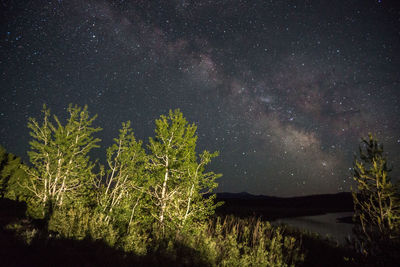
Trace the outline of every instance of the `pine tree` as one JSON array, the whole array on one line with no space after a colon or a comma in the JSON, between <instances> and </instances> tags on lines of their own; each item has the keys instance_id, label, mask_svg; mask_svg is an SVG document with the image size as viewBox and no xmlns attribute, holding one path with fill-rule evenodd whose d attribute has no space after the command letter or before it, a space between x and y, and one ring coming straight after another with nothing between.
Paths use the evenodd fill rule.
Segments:
<instances>
[{"instance_id":1,"label":"pine tree","mask_svg":"<svg viewBox=\"0 0 400 267\"><path fill-rule=\"evenodd\" d=\"M0 146L0 196L14 200L21 201L25 201L30 197L30 192L23 187L27 181L27 175L23 168L23 164L20 158L11 153L7 153L4 147Z\"/></svg>"},{"instance_id":2,"label":"pine tree","mask_svg":"<svg viewBox=\"0 0 400 267\"><path fill-rule=\"evenodd\" d=\"M92 171L94 164L89 160L88 153L94 148L98 147L99 139L91 136L102 129L91 126L97 116L90 117L86 105L83 109L77 106L69 105L68 110L69 117L64 127L56 116L53 116L54 123L51 121L50 110L44 105L42 110L44 117L41 124L34 118L29 119L28 127L31 131L30 134L33 139L30 143L31 149L28 153L32 166L26 169L29 175L30 184L26 187L34 194L33 202L39 204L43 209L42 215L46 216L50 216L54 208L59 207L72 201L76 202L85 201L85 197L91 192L88 189L91 185L94 175Z\"/></svg>"},{"instance_id":3,"label":"pine tree","mask_svg":"<svg viewBox=\"0 0 400 267\"><path fill-rule=\"evenodd\" d=\"M392 183L388 174L391 170L388 167L387 160L384 154L383 146L369 133L369 139L362 139L362 146L359 147L360 159L355 159L354 166L354 173L353 177L356 182L357 190L352 192L353 196L355 213L354 217L356 224L354 230L358 243L358 249L367 256L381 256L388 253L388 247L395 248L394 244L400 245L400 201L398 188Z\"/></svg>"},{"instance_id":4,"label":"pine tree","mask_svg":"<svg viewBox=\"0 0 400 267\"><path fill-rule=\"evenodd\" d=\"M0 146L0 193L1 197L3 197L6 190L9 177L3 174L3 171L4 169L8 164L9 159L8 161L9 156L6 150L3 146Z\"/></svg>"},{"instance_id":5,"label":"pine tree","mask_svg":"<svg viewBox=\"0 0 400 267\"><path fill-rule=\"evenodd\" d=\"M210 172L205 172L205 167L218 152L212 153L205 151L197 158L196 149L196 126L188 123L179 110L170 111L168 117L163 115L156 122L155 138L150 138L148 147L150 151L149 160L147 169L149 173L148 193L151 197L152 207L151 213L164 233L166 226L172 229L179 229L196 222L202 221L215 210L214 195L208 198L204 196L212 191L218 185L215 181L220 175Z\"/></svg>"}]
</instances>

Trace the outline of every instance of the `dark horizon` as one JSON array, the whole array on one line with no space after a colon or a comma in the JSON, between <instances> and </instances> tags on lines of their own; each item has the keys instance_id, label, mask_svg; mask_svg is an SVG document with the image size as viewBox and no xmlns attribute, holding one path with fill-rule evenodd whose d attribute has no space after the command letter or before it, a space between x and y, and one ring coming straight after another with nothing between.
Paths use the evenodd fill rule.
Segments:
<instances>
[{"instance_id":1,"label":"dark horizon","mask_svg":"<svg viewBox=\"0 0 400 267\"><path fill-rule=\"evenodd\" d=\"M353 192L351 191L345 191L333 193L323 193L317 194L319 193L313 194L303 195L283 196L279 196L260 194L252 194L244 191L242 192L227 192L225 191L223 192L218 191L214 193L218 194L216 195L229 194L235 195L239 198L240 195L244 195L243 196L247 195L250 197L268 197L272 198L289 199L297 198L312 197L324 196L335 195L346 194L350 194Z\"/></svg>"}]
</instances>

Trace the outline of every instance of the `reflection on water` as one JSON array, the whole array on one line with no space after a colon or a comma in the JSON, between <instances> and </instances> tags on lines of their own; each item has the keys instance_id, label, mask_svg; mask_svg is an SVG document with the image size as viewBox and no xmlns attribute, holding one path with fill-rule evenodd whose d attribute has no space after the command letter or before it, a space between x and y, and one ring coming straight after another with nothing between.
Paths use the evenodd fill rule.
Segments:
<instances>
[{"instance_id":1,"label":"reflection on water","mask_svg":"<svg viewBox=\"0 0 400 267\"><path fill-rule=\"evenodd\" d=\"M347 237L352 235L352 224L336 222L338 218L352 216L354 212L341 212L339 213L330 213L322 215L309 216L289 218L277 219L274 223L278 224L282 223L301 229L306 230L317 233L324 237L328 235L328 236L337 241L341 244L345 244Z\"/></svg>"}]
</instances>

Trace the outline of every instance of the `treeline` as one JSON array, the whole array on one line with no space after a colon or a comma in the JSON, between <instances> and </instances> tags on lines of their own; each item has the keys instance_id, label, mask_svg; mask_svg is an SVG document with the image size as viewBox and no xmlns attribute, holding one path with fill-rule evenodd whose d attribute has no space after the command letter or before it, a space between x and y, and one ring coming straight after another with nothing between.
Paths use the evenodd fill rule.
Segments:
<instances>
[{"instance_id":1,"label":"treeline","mask_svg":"<svg viewBox=\"0 0 400 267\"><path fill-rule=\"evenodd\" d=\"M31 137L29 156L30 165L21 164L20 159L2 150L1 192L3 197L26 202L28 217L44 221L44 231L49 238L63 238L79 240L101 240L111 247L140 256L164 254L183 265L262 266L292 266L303 259L298 240L290 236L284 236L282 229L273 227L267 222L255 221L254 225L246 221L228 220L210 220L217 206L221 205L212 193L217 186L216 178L222 176L211 171L206 171L206 167L218 153L205 151L196 153L196 125L188 123L179 110L171 111L155 121L155 136L149 139L147 146L135 138L129 122L123 123L118 136L106 151L106 166L90 159L89 152L98 147L99 139L94 135L102 129L93 125L97 116L90 116L87 108L69 105L67 121L63 123L44 106L41 121L30 117L28 125ZM27 242L31 242L35 234L25 234Z\"/></svg>"}]
</instances>

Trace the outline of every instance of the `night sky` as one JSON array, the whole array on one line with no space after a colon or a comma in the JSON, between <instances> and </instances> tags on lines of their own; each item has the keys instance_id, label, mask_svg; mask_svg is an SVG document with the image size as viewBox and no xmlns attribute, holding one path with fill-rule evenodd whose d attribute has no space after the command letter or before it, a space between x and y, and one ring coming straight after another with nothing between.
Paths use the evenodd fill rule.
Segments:
<instances>
[{"instance_id":1,"label":"night sky","mask_svg":"<svg viewBox=\"0 0 400 267\"><path fill-rule=\"evenodd\" d=\"M223 173L218 191L239 192L284 196L350 191L353 153L357 151L360 138L373 131L383 143L394 168L392 178L400 175L400 12L394 1L377 0L299 1L284 0L280 1L104 1L69 0L47 1L1 1L0 17L0 142L8 151L27 159L29 132L26 126L28 117L40 118L42 105L46 103L54 113L63 119L68 104L88 105L91 114L99 114L95 124L101 127L102 148L93 153L93 158L105 159L105 149L117 135L123 121L131 120L136 137L147 142L149 136L154 136L154 120L171 109L180 108L186 118L198 126L198 150L220 151L220 156L210 165L213 171Z\"/></svg>"}]
</instances>

